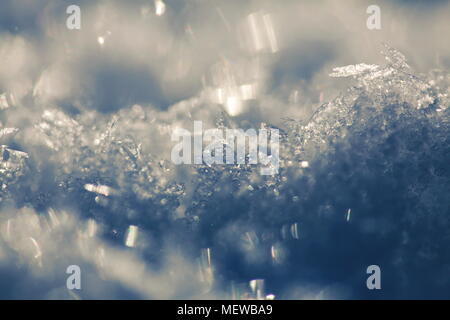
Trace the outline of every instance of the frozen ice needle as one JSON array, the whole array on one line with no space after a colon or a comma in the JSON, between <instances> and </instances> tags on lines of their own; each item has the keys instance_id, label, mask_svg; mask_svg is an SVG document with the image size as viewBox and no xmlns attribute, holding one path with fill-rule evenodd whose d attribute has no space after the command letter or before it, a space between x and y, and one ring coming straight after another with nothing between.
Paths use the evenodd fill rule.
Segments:
<instances>
[{"instance_id":1,"label":"frozen ice needle","mask_svg":"<svg viewBox=\"0 0 450 320\"><path fill-rule=\"evenodd\" d=\"M342 67L338 67L333 69L334 72L330 74L330 77L344 77L355 76L367 73L373 72L379 69L379 66L375 65L370 65L362 63L361 64L344 66Z\"/></svg>"}]
</instances>

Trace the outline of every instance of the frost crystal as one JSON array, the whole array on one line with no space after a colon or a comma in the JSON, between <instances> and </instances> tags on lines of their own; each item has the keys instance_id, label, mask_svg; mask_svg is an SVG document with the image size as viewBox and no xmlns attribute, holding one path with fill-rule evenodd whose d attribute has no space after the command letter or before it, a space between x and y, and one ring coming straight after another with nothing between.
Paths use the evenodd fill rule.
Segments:
<instances>
[{"instance_id":1,"label":"frost crystal","mask_svg":"<svg viewBox=\"0 0 450 320\"><path fill-rule=\"evenodd\" d=\"M16 128L2 128L4 129L0 129L0 139L4 137L12 135L18 132L18 129Z\"/></svg>"},{"instance_id":2,"label":"frost crystal","mask_svg":"<svg viewBox=\"0 0 450 320\"><path fill-rule=\"evenodd\" d=\"M358 76L369 73L373 72L379 69L379 66L375 65L368 65L363 63L361 64L355 65L351 65L343 67L334 68L333 71L335 71L329 75L332 77L341 77Z\"/></svg>"}]
</instances>

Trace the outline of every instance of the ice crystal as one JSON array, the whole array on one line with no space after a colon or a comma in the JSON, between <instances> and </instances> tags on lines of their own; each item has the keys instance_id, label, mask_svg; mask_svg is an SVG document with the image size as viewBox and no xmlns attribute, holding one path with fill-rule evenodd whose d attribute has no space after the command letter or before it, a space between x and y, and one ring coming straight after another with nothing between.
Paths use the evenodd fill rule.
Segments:
<instances>
[{"instance_id":1,"label":"ice crystal","mask_svg":"<svg viewBox=\"0 0 450 320\"><path fill-rule=\"evenodd\" d=\"M18 129L16 128L4 128L0 129L0 139L5 137L10 136L18 132Z\"/></svg>"},{"instance_id":2,"label":"ice crystal","mask_svg":"<svg viewBox=\"0 0 450 320\"><path fill-rule=\"evenodd\" d=\"M372 73L373 75L373 72L379 70L379 66L375 65L369 65L362 63L363 64L344 66L346 67L338 67L333 69L334 72L329 75L332 77L343 77L354 76L354 77Z\"/></svg>"}]
</instances>

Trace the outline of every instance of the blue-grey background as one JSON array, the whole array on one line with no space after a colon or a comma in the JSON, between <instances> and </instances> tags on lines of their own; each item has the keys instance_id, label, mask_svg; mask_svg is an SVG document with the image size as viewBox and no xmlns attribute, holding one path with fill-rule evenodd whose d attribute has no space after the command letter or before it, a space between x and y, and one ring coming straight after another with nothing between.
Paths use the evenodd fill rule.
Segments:
<instances>
[{"instance_id":1,"label":"blue-grey background","mask_svg":"<svg viewBox=\"0 0 450 320\"><path fill-rule=\"evenodd\" d=\"M287 130L284 119L290 118L305 125L319 106L346 91L354 82L328 77L334 67L358 63L383 64L382 42L403 52L417 75L443 74L431 85L448 94L448 71L450 67L450 1L238 1L166 0L163 15L156 14L157 2L148 0L123 1L1 0L0 9L0 89L9 108L0 108L0 128L18 128L17 134L0 136L1 144L28 154L25 164L11 156L3 156L0 209L0 298L23 299L95 298L99 299L230 298L233 286L249 292L248 281L264 278L266 291L281 299L450 298L450 210L449 131L448 110L431 120L425 111L396 115L396 106L360 113L348 135L313 158L308 169L288 171L269 181L222 169L198 172L192 167L175 167L170 163L171 133L175 127L193 128L193 120L203 120L206 127L213 127L225 116L225 124L242 128L259 127L262 121ZM66 268L73 263L82 268L82 290L70 292L66 289ZM381 266L382 290L366 289L366 267L373 264ZM81 30L66 29L66 7L72 4L81 6ZM372 4L380 5L382 30L368 30L366 8ZM140 227L136 248L128 248L123 244L129 224ZM86 183L113 187L114 193L103 197L85 189ZM297 223L299 238L284 231ZM202 254L210 247L211 269ZM251 88L250 99L244 99L243 88ZM363 96L354 108L367 106ZM346 220L347 209L353 210L350 221ZM252 29L251 16L256 20L256 29Z\"/></svg>"}]
</instances>

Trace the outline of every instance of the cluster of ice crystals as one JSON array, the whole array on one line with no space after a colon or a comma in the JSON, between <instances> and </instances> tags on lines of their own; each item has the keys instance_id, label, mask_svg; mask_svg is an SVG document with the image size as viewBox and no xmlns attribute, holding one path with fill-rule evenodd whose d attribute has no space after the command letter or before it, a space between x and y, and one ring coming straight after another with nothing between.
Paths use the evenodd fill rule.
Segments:
<instances>
[{"instance_id":1,"label":"cluster of ice crystals","mask_svg":"<svg viewBox=\"0 0 450 320\"><path fill-rule=\"evenodd\" d=\"M433 113L445 109L448 102L447 94L438 91L436 87L431 86L427 80L413 74L403 54L392 48L385 46L384 54L387 61L385 66L361 64L335 68L332 77L353 77L358 83L333 100L321 106L306 125L299 127L297 139L300 145L307 150L314 148L319 150L329 142L347 135L347 129L354 124L356 120L365 122L366 115L370 114L370 110L375 110L381 116L387 116L387 110L395 106L394 112L398 115L412 113L421 110Z\"/></svg>"},{"instance_id":2,"label":"cluster of ice crystals","mask_svg":"<svg viewBox=\"0 0 450 320\"><path fill-rule=\"evenodd\" d=\"M231 295L240 298L247 296L259 299L265 298L263 279L252 280L255 266L266 265L271 271L286 267L291 255L306 261L309 256L295 248L300 241L325 252L329 241L328 231L335 230L334 221L342 221L362 234L373 233L387 234L392 230L382 225L375 232L368 221L363 224L362 215L377 213L377 206L392 203L402 208L399 219L416 227L426 214L434 215L442 227L435 233L445 238L445 226L450 226L450 219L443 214L449 204L441 200L450 186L448 166L450 129L449 115L449 77L444 73L435 71L428 79L414 75L402 54L387 46L384 53L388 64L384 66L361 64L333 69L332 77L353 77L357 83L330 102L323 104L306 123L287 118L284 129L280 129L280 170L278 175L260 176L259 165L196 165L185 172L188 177L182 184L176 168L164 154L152 154L160 136L168 140L178 118L172 111L158 115L139 106L124 109L108 118L89 111L73 117L56 109L45 110L33 130L38 146L24 144L23 152L5 144L0 147L0 195L2 199L15 190L23 195L19 205L33 207L46 214L46 224L51 230L65 214L58 218L51 207L68 205L74 207L88 223L82 237L93 237L102 225L104 238L115 240L122 246L142 253L149 263L155 263L161 257L163 237L170 233L181 248L193 249L199 256L199 277L208 292L220 284L216 275L225 269L240 268L242 291L232 286ZM26 230L32 230L18 242L8 235L8 243L18 251L30 252L40 263L44 263L48 248L42 246L46 228L32 231L37 215L24 214ZM92 261L99 267L105 264L109 253L96 243L89 244L96 249ZM222 115L216 124L221 129L239 127L238 120ZM0 128L0 139L13 137L19 130L9 126ZM223 267L218 263L237 256L242 257L240 265ZM416 244L419 252L426 257L432 242ZM394 198L376 193L377 188L384 188L395 194ZM178 104L183 113L199 101ZM0 109L6 113L6 99L0 96ZM150 238L155 240L151 250L146 249ZM322 238L318 241L313 230L320 230ZM140 282L133 280L131 285L141 290ZM85 259L91 250L82 249ZM271 127L262 123L262 129ZM237 84L229 85L234 91Z\"/></svg>"},{"instance_id":3,"label":"cluster of ice crystals","mask_svg":"<svg viewBox=\"0 0 450 320\"><path fill-rule=\"evenodd\" d=\"M28 155L24 152L12 149L5 145L0 145L0 201L5 199L4 198L8 194L10 185L12 187L18 184L21 177L27 173L27 165L26 160L28 159Z\"/></svg>"},{"instance_id":4,"label":"cluster of ice crystals","mask_svg":"<svg viewBox=\"0 0 450 320\"><path fill-rule=\"evenodd\" d=\"M209 230L204 236L214 242L215 232L227 229L224 242L231 246L237 246L244 256L251 261L261 259L261 251L270 253L273 265L284 265L285 246L292 248L292 242L310 237L307 230L322 229L318 225L331 219L338 219L351 225L357 230L369 230L369 219L376 221L378 215L383 215L383 219L389 219L393 209L402 221L407 221L406 234L417 227L425 218L449 227L447 192L450 184L447 163L449 158L450 134L448 89L450 85L449 78L436 72L428 77L415 75L400 52L386 46L384 52L387 64L383 66L362 64L334 69L333 77L354 77L356 84L331 101L322 105L308 122L304 123L290 119L285 122L286 130L281 132L281 165L280 174L272 177L256 177L254 165L241 168L200 168L198 172L199 178L192 209L202 230ZM420 251L427 252L432 242L426 241L418 246ZM445 227L439 227L439 237L449 237ZM390 232L388 227L369 231L381 234ZM299 224L308 226L305 234L298 234ZM216 243L215 252L225 248L223 243ZM292 239L287 236L286 226L291 226ZM377 188L384 188L389 195L378 193ZM240 208L239 217L234 214L235 208ZM224 177L236 183L226 183ZM228 190L233 185L238 186L235 190ZM240 190L239 185L248 186ZM397 210L404 205L407 209ZM241 226L234 226L237 220Z\"/></svg>"}]
</instances>

